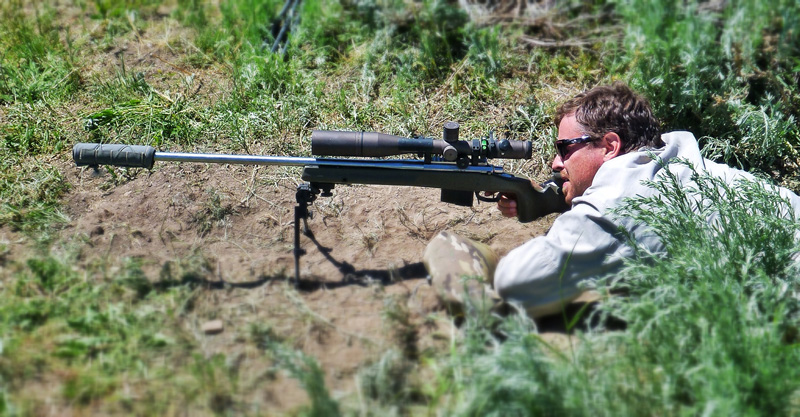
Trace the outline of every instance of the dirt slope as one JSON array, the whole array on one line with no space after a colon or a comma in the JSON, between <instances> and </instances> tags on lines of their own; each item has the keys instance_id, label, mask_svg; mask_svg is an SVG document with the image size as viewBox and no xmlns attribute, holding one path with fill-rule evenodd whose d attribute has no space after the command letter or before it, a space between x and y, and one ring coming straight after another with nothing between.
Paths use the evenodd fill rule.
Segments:
<instances>
[{"instance_id":1,"label":"dirt slope","mask_svg":"<svg viewBox=\"0 0 800 417\"><path fill-rule=\"evenodd\" d=\"M308 252L301 260L299 286L293 285L293 210L299 171L280 168L163 163L152 172L140 170L127 173L134 177L116 181L104 170L97 172L64 164L63 171L73 186L65 201L71 221L64 234L89 241L81 260L87 264L109 259L136 258L151 281L195 280L203 284L194 308L182 323L209 356L218 351L239 359L254 381L266 366L253 347L240 341L253 323L267 324L276 337L315 357L325 370L329 389L335 393L352 393L355 371L397 343L398 330L382 316L388 307L405 310L417 332L414 349L421 350L444 346L451 336L450 319L436 302L420 260L426 243L438 231L448 229L487 243L501 254L547 229L552 218L524 225L501 216L493 204L483 203L471 209L439 203L439 190L410 187L337 186L332 197L320 197L311 208L315 216L308 222L315 239L302 236L302 247ZM295 382L282 379L266 384L259 390L268 409L289 410L307 400ZM202 333L202 325L212 319L222 319L226 330L214 337Z\"/></svg>"}]
</instances>

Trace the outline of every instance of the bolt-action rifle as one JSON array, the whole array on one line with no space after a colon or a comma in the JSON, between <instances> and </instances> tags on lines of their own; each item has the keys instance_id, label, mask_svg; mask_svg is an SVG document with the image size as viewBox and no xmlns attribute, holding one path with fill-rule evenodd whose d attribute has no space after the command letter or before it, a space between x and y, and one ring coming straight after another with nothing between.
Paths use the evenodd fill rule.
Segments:
<instances>
[{"instance_id":1,"label":"bolt-action rifle","mask_svg":"<svg viewBox=\"0 0 800 417\"><path fill-rule=\"evenodd\" d=\"M311 214L309 207L318 196L328 197L336 184L371 184L441 188L441 201L463 206L473 206L473 195L480 201L497 202L501 193L516 195L519 222L529 222L548 214L567 210L557 174L550 180L539 186L534 185L530 180L505 173L502 167L491 165L486 160L490 158L529 159L532 152L531 143L526 141L495 140L491 134L485 138L462 141L458 139L459 124L449 121L444 127L443 139L421 138L406 138L382 133L341 131L312 131L312 155L328 156L372 157L368 159L352 159L160 152L149 146L113 144L79 143L73 147L73 158L78 166L91 166L108 165L126 167L152 168L156 161L265 165L303 166L302 180L307 181L297 187L294 217L294 246L295 278L299 281L299 259L305 252L300 246L300 221L306 235L311 236L307 221ZM415 153L422 159L378 159L382 157ZM490 196L478 194L489 191Z\"/></svg>"}]
</instances>

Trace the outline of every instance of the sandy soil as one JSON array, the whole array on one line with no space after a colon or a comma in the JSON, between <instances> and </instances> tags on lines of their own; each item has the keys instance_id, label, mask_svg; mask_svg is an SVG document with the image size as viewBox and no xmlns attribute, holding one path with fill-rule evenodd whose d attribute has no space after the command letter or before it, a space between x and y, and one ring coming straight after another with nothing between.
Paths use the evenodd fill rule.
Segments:
<instances>
[{"instance_id":1,"label":"sandy soil","mask_svg":"<svg viewBox=\"0 0 800 417\"><path fill-rule=\"evenodd\" d=\"M545 231L553 218L526 224L502 217L492 203L482 203L472 208L454 206L439 202L439 190L413 187L336 186L333 197L320 197L313 205L309 226L315 237L301 236L302 246L308 253L300 261L300 282L294 285L293 236L293 210L299 170L260 167L159 163L153 171L130 170L131 177L117 184L105 170L80 169L66 162L62 169L72 186L65 203L71 220L63 235L88 242L80 259L86 263L127 258L137 258L150 281L193 279L204 285L192 312L183 323L208 355L218 352L242 359L244 368L256 379L265 366L251 345L241 341L253 323L267 324L276 337L315 357L324 369L331 392L352 392L356 369L377 359L384 350L397 342L397 331L381 316L391 302L405 310L417 334L414 350L444 348L451 338L451 320L436 301L420 259L427 242L436 232L448 229L487 243L500 254ZM295 382L282 379L263 385L264 402L277 409L290 409L307 401L304 393ZM213 336L202 333L203 324L221 318L225 331Z\"/></svg>"}]
</instances>

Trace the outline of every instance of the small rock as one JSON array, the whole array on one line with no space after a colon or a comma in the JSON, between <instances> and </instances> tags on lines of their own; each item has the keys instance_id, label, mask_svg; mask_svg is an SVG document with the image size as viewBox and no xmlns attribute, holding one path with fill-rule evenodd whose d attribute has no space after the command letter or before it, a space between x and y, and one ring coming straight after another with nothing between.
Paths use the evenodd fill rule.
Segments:
<instances>
[{"instance_id":1,"label":"small rock","mask_svg":"<svg viewBox=\"0 0 800 417\"><path fill-rule=\"evenodd\" d=\"M213 335L221 333L224 329L224 325L222 320L213 320L203 324L202 328L204 333L208 335Z\"/></svg>"},{"instance_id":2,"label":"small rock","mask_svg":"<svg viewBox=\"0 0 800 417\"><path fill-rule=\"evenodd\" d=\"M90 237L92 237L102 235L104 234L104 229L102 226L98 225L90 231Z\"/></svg>"}]
</instances>

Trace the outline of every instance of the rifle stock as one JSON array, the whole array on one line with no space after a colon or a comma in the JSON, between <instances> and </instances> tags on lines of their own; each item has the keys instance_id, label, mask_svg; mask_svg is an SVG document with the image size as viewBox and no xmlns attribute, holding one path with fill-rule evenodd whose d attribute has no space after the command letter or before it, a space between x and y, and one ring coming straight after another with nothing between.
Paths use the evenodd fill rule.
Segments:
<instances>
[{"instance_id":1,"label":"rifle stock","mask_svg":"<svg viewBox=\"0 0 800 417\"><path fill-rule=\"evenodd\" d=\"M532 221L551 213L566 211L564 200L555 183L537 189L530 180L501 172L488 172L471 170L443 171L427 170L423 169L411 170L400 167L361 167L310 165L303 169L302 179L323 189L322 184L365 184L426 187L442 189L442 201L463 206L473 206L472 194L482 191L516 195L519 221L524 223Z\"/></svg>"}]
</instances>

